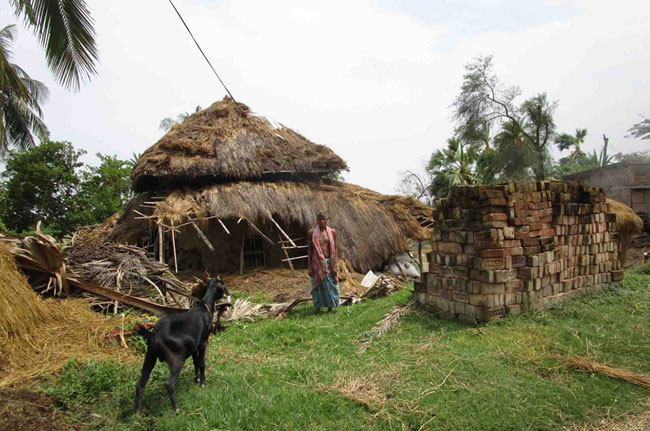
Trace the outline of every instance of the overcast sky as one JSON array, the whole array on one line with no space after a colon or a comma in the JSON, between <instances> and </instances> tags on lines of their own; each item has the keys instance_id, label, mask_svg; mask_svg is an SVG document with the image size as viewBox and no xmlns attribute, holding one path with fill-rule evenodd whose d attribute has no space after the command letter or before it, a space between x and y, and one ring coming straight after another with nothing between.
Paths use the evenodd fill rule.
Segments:
<instances>
[{"instance_id":1,"label":"overcast sky","mask_svg":"<svg viewBox=\"0 0 650 431\"><path fill-rule=\"evenodd\" d=\"M650 2L641 0L602 1L598 0L330 0L326 1L250 0L173 0L236 99L249 105L253 110L302 133L316 143L327 145L349 163L348 181L385 193L394 193L401 171L420 168L434 150L443 147L453 128L450 105L460 88L464 65L478 55L494 54L496 73L506 85L520 85L524 98L543 91L559 103L555 118L559 131L573 132L576 127L589 129L585 150L600 148L603 133L608 134L613 152L627 152L650 149L650 142L625 138L626 130L643 115L650 116ZM45 64L44 55L30 32L21 28L15 46L14 61L50 88L51 96L43 109L53 140L67 140L89 153L86 162L94 162L93 154L99 152L126 158L153 145L163 134L158 128L161 119L221 100L225 94L166 0L89 0L89 6L95 22L100 56L99 74L77 94L57 86ZM6 0L0 0L0 25L17 22Z\"/></svg>"}]
</instances>

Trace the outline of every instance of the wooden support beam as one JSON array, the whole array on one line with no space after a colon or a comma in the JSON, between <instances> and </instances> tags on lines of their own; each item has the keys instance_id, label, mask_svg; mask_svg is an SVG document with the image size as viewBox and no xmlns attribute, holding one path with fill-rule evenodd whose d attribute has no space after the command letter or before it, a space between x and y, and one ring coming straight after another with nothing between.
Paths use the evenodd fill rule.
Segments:
<instances>
[{"instance_id":1,"label":"wooden support beam","mask_svg":"<svg viewBox=\"0 0 650 431\"><path fill-rule=\"evenodd\" d=\"M171 224L171 230L172 248L173 252L174 264L175 273L178 273L177 262L177 257L175 243L175 236L174 232L175 232L173 225L173 221Z\"/></svg>"},{"instance_id":2,"label":"wooden support beam","mask_svg":"<svg viewBox=\"0 0 650 431\"><path fill-rule=\"evenodd\" d=\"M243 274L244 266L244 249L245 239L245 235L243 235L242 238L242 240L240 252L240 267L239 271L240 275Z\"/></svg>"},{"instance_id":3,"label":"wooden support beam","mask_svg":"<svg viewBox=\"0 0 650 431\"><path fill-rule=\"evenodd\" d=\"M294 269L292 261L291 261L287 251L287 249L286 247L282 247L282 249L286 258L287 258L287 261L292 272L294 271ZM281 237L278 233L278 236L281 240Z\"/></svg>"},{"instance_id":4,"label":"wooden support beam","mask_svg":"<svg viewBox=\"0 0 650 431\"><path fill-rule=\"evenodd\" d=\"M423 268L422 249L422 244L421 240L418 244L418 255L420 271L420 277L422 280L423 274Z\"/></svg>"},{"instance_id":5,"label":"wooden support beam","mask_svg":"<svg viewBox=\"0 0 650 431\"><path fill-rule=\"evenodd\" d=\"M308 245L305 245L303 246L288 247L282 246L281 248L286 250L287 249L293 249L308 248Z\"/></svg>"},{"instance_id":6,"label":"wooden support beam","mask_svg":"<svg viewBox=\"0 0 650 431\"><path fill-rule=\"evenodd\" d=\"M268 242L272 245L275 245L275 243L271 240L259 229L251 222L249 220L245 219L252 228L261 236Z\"/></svg>"},{"instance_id":7,"label":"wooden support beam","mask_svg":"<svg viewBox=\"0 0 650 431\"><path fill-rule=\"evenodd\" d=\"M162 226L158 223L158 234L159 254L159 262L163 263L164 259L163 238L163 230Z\"/></svg>"},{"instance_id":8,"label":"wooden support beam","mask_svg":"<svg viewBox=\"0 0 650 431\"><path fill-rule=\"evenodd\" d=\"M218 222L220 223L222 227L229 236L231 234L229 230L227 228L223 222L220 218L217 218Z\"/></svg>"},{"instance_id":9,"label":"wooden support beam","mask_svg":"<svg viewBox=\"0 0 650 431\"><path fill-rule=\"evenodd\" d=\"M196 231L198 236L201 238L211 251L215 251L213 246L205 235L196 224L195 222L194 222L189 223L193 226Z\"/></svg>"},{"instance_id":10,"label":"wooden support beam","mask_svg":"<svg viewBox=\"0 0 650 431\"><path fill-rule=\"evenodd\" d=\"M301 259L308 258L308 255L306 255L304 256L295 257L281 260L284 262L287 261L291 261Z\"/></svg>"},{"instance_id":11,"label":"wooden support beam","mask_svg":"<svg viewBox=\"0 0 650 431\"><path fill-rule=\"evenodd\" d=\"M293 241L280 226L270 215L269 218L271 221L276 227L280 232L293 247L296 247L296 245Z\"/></svg>"}]
</instances>

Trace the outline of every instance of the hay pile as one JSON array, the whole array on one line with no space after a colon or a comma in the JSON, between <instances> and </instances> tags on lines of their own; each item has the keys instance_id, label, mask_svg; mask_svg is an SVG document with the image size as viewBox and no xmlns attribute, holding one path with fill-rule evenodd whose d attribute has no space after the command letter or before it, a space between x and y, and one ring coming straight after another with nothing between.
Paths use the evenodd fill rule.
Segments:
<instances>
[{"instance_id":1,"label":"hay pile","mask_svg":"<svg viewBox=\"0 0 650 431\"><path fill-rule=\"evenodd\" d=\"M642 232L643 226L643 222L639 216L628 206L612 199L607 199L608 213L616 214L616 226L618 230L621 247L620 258L621 262L625 265L626 256L627 252L631 245L633 237Z\"/></svg>"},{"instance_id":2,"label":"hay pile","mask_svg":"<svg viewBox=\"0 0 650 431\"><path fill-rule=\"evenodd\" d=\"M13 255L8 249L8 245L0 242L0 351L4 343L13 338L28 339L33 333L36 327L47 319L50 314L48 309L42 300L31 288L23 274L18 271Z\"/></svg>"},{"instance_id":3,"label":"hay pile","mask_svg":"<svg viewBox=\"0 0 650 431\"><path fill-rule=\"evenodd\" d=\"M188 308L189 304L187 297L191 295L191 289L172 274L166 264L159 262L148 255L145 250L132 246L117 244L97 244L90 243L81 246L70 248L67 255L71 271L78 277L95 284L162 304L172 303L182 308Z\"/></svg>"},{"instance_id":4,"label":"hay pile","mask_svg":"<svg viewBox=\"0 0 650 431\"><path fill-rule=\"evenodd\" d=\"M69 299L65 300L53 299L43 300L32 290L23 274L18 271L13 257L4 243L0 243L0 388L26 385L41 374L57 371L71 359L88 360L95 358L117 358L121 360L136 361L137 357L130 351L105 345L104 339L110 333L123 325L133 325L136 318L118 319L110 319L92 311L88 301L81 299Z\"/></svg>"},{"instance_id":5,"label":"hay pile","mask_svg":"<svg viewBox=\"0 0 650 431\"><path fill-rule=\"evenodd\" d=\"M347 169L346 163L329 148L314 143L292 130L251 112L247 106L227 97L207 108L190 116L182 123L175 126L154 145L144 152L133 170L133 187L136 192L159 190L172 186L213 183L219 178L223 180L260 179L271 176L286 175L316 176Z\"/></svg>"}]
</instances>

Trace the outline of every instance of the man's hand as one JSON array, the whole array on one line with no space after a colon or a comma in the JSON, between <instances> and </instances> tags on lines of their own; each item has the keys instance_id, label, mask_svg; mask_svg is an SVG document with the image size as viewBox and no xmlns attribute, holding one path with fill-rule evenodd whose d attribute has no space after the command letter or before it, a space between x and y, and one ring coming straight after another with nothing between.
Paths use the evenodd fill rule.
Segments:
<instances>
[{"instance_id":1,"label":"man's hand","mask_svg":"<svg viewBox=\"0 0 650 431\"><path fill-rule=\"evenodd\" d=\"M313 272L311 267L309 267L308 271L308 275L311 277L313 277Z\"/></svg>"},{"instance_id":2,"label":"man's hand","mask_svg":"<svg viewBox=\"0 0 650 431\"><path fill-rule=\"evenodd\" d=\"M337 272L333 272L333 274L332 274L336 284L337 283L339 282L339 276Z\"/></svg>"}]
</instances>

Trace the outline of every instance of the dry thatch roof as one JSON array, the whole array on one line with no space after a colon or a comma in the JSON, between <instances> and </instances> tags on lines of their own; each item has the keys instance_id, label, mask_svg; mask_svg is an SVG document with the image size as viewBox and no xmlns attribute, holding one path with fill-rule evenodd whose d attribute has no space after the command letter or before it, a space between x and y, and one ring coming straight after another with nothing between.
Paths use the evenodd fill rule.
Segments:
<instances>
[{"instance_id":1,"label":"dry thatch roof","mask_svg":"<svg viewBox=\"0 0 650 431\"><path fill-rule=\"evenodd\" d=\"M172 192L155 204L154 215L176 225L189 217L198 218L214 216L223 219L238 219L242 217L260 226L269 222L269 216L281 224L298 223L306 230L315 224L315 216L318 211L324 211L330 216L330 225L337 230L342 258L348 260L356 270L364 272L379 265L395 253L407 250L407 239L424 240L429 238L431 232L422 228L420 223L432 217L432 209L414 198L384 195L349 183L334 181L327 183L295 182L281 181L277 182L242 182L212 185L196 190L180 190ZM113 227L107 230L103 239L108 240L133 243L148 233L147 222L136 219L137 215L133 210L143 211L139 204L150 199L146 195L133 200L122 217Z\"/></svg>"},{"instance_id":2,"label":"dry thatch roof","mask_svg":"<svg viewBox=\"0 0 650 431\"><path fill-rule=\"evenodd\" d=\"M347 170L347 164L329 148L312 142L294 131L252 113L247 106L227 97L207 108L190 116L182 123L176 126L141 156L133 171L133 187L136 192L150 191L192 184L210 184L232 180L269 178L280 175L290 175L318 177L331 172Z\"/></svg>"}]
</instances>

